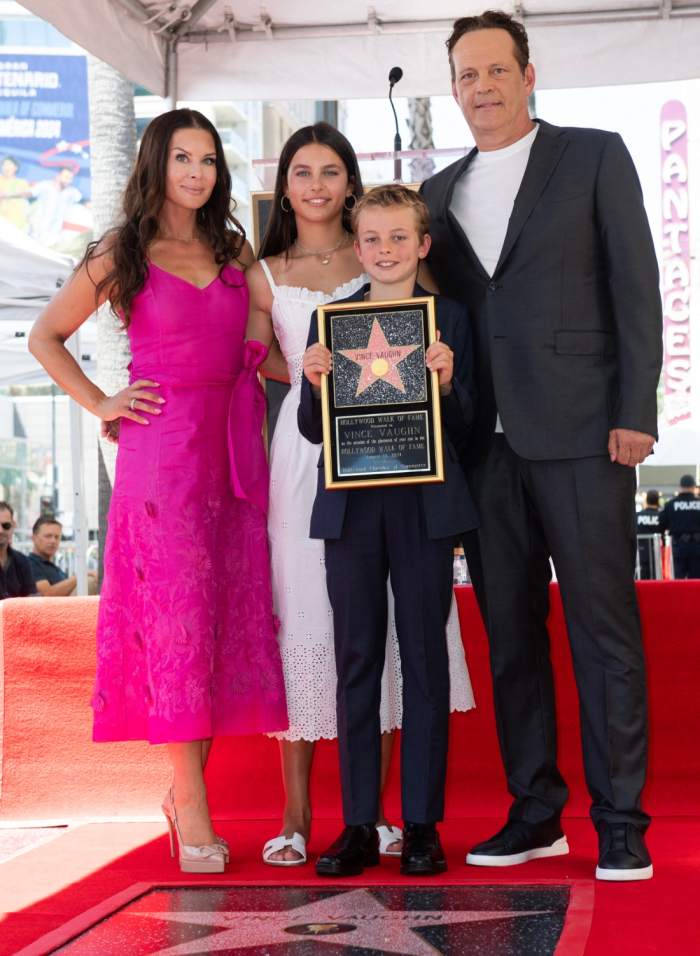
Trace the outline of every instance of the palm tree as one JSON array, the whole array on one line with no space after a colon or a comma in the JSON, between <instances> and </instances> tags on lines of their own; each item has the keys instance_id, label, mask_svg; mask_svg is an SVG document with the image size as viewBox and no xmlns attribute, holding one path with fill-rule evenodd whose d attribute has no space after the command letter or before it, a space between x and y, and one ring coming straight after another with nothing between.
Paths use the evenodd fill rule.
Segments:
<instances>
[{"instance_id":1,"label":"palm tree","mask_svg":"<svg viewBox=\"0 0 700 956\"><path fill-rule=\"evenodd\" d=\"M109 65L93 57L88 58L88 76L90 108L92 199L94 234L98 237L118 221L121 207L121 198L134 162L136 143L133 84ZM129 345L127 335L107 304L97 311L97 382L108 395L128 385ZM106 523L116 460L116 446L100 438L98 448L99 464L98 479L100 566L101 572Z\"/></svg>"}]
</instances>

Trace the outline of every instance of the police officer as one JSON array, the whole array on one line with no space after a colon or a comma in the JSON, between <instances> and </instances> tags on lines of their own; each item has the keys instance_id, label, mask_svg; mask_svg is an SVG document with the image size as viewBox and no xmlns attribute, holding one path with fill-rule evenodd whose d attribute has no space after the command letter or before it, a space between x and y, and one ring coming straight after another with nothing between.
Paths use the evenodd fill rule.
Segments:
<instances>
[{"instance_id":1,"label":"police officer","mask_svg":"<svg viewBox=\"0 0 700 956\"><path fill-rule=\"evenodd\" d=\"M660 524L661 512L659 502L659 491L650 488L645 497L645 508L637 514L637 527L640 580L655 579L660 576L660 570L656 566L653 535L661 532Z\"/></svg>"},{"instance_id":2,"label":"police officer","mask_svg":"<svg viewBox=\"0 0 700 956\"><path fill-rule=\"evenodd\" d=\"M679 484L679 493L667 502L661 516L660 525L662 531L669 530L672 540L674 571L674 578L700 578L700 499L697 495L696 479L691 475L682 475Z\"/></svg>"}]
</instances>

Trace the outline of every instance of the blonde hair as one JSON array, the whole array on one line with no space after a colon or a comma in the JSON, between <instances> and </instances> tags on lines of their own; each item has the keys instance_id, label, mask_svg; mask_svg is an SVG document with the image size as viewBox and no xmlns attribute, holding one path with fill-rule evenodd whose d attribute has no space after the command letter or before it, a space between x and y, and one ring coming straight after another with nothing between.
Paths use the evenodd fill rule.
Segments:
<instances>
[{"instance_id":1,"label":"blonde hair","mask_svg":"<svg viewBox=\"0 0 700 956\"><path fill-rule=\"evenodd\" d=\"M421 242L429 230L429 212L426 204L419 193L402 184L390 184L375 187L364 194L356 203L353 210L351 220L353 231L356 236L359 218L363 211L370 208L381 208L404 207L413 209L415 216L416 228Z\"/></svg>"}]
</instances>

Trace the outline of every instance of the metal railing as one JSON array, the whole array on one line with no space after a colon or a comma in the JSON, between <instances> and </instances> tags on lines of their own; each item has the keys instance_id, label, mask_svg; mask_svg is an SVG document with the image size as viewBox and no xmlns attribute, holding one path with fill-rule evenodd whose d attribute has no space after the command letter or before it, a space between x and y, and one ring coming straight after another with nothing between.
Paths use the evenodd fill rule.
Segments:
<instances>
[{"instance_id":1,"label":"metal railing","mask_svg":"<svg viewBox=\"0 0 700 956\"><path fill-rule=\"evenodd\" d=\"M635 576L636 580L672 580L674 577L672 549L668 540L660 533L638 534Z\"/></svg>"}]
</instances>

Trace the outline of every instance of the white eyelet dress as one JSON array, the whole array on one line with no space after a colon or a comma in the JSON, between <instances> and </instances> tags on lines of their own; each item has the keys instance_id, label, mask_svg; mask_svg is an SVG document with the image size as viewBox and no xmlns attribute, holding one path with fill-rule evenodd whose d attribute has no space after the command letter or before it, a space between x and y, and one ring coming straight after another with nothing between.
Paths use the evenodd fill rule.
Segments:
<instances>
[{"instance_id":1,"label":"white eyelet dress","mask_svg":"<svg viewBox=\"0 0 700 956\"><path fill-rule=\"evenodd\" d=\"M281 406L270 449L270 498L268 524L272 569L272 587L275 612L280 620L279 639L288 705L289 730L271 735L286 740L314 740L337 737L335 701L336 678L332 611L327 596L323 541L309 538L310 519L317 486L317 468L321 446L310 443L298 432L297 417L302 377L302 359L306 346L312 312L319 306L351 295L369 280L364 274L338 287L330 294L293 286L277 285L265 260L260 261L273 294L272 319L274 330L288 367L291 388ZM399 649L394 618L392 591L388 582L389 614L386 657L383 675L380 718L382 733L402 726L402 684ZM463 650L456 605L454 598L447 628L450 674L450 706L453 711L467 711L475 705Z\"/></svg>"}]
</instances>

